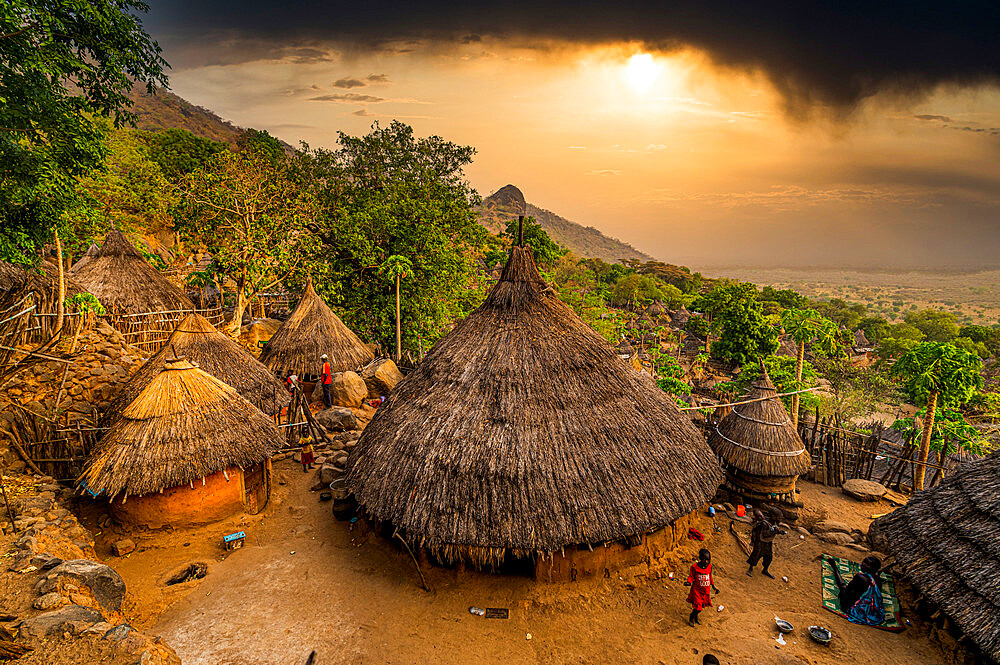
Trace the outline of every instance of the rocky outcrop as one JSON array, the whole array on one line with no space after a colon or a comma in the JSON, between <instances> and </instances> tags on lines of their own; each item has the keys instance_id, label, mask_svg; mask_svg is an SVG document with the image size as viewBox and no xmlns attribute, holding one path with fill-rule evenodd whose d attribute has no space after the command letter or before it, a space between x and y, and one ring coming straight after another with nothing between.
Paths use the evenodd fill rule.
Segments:
<instances>
[{"instance_id":1,"label":"rocky outcrop","mask_svg":"<svg viewBox=\"0 0 1000 665\"><path fill-rule=\"evenodd\" d=\"M403 376L393 361L385 358L379 358L370 363L362 370L361 374L368 391L368 397L372 399L388 395L395 386L402 380Z\"/></svg>"},{"instance_id":2,"label":"rocky outcrop","mask_svg":"<svg viewBox=\"0 0 1000 665\"><path fill-rule=\"evenodd\" d=\"M356 408L362 406L368 395L368 388L365 381L355 372L349 371L333 374L331 386L332 401L335 406L351 407Z\"/></svg>"}]
</instances>

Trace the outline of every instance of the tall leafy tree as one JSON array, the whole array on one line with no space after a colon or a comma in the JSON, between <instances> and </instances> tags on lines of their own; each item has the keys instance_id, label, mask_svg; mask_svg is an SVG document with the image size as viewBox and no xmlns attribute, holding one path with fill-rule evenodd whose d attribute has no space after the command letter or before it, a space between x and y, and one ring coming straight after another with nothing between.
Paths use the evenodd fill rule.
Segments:
<instances>
[{"instance_id":1,"label":"tall leafy tree","mask_svg":"<svg viewBox=\"0 0 1000 665\"><path fill-rule=\"evenodd\" d=\"M523 238L524 244L531 247L534 260L540 267L547 268L552 267L560 257L566 254L568 250L556 243L533 217L528 217L523 220ZM515 245L519 240L520 224L517 219L512 219L506 224L505 234Z\"/></svg>"},{"instance_id":2,"label":"tall leafy tree","mask_svg":"<svg viewBox=\"0 0 1000 665\"><path fill-rule=\"evenodd\" d=\"M832 355L838 350L838 327L831 321L812 309L785 309L781 314L782 324L786 332L797 345L797 353L795 374L796 382L801 382L806 343L811 344L813 348L824 355ZM799 415L800 394L792 395L791 414L793 425L797 427Z\"/></svg>"},{"instance_id":3,"label":"tall leafy tree","mask_svg":"<svg viewBox=\"0 0 1000 665\"><path fill-rule=\"evenodd\" d=\"M475 150L434 136L417 138L411 127L395 121L386 127L376 123L364 137L340 133L338 150L306 149L298 157L299 177L319 201L322 213L317 222L322 248L316 255L316 269L327 277L316 284L327 298L343 307L345 322L388 348L393 337L394 286L380 277L378 269L392 255L406 256L412 263L412 276L400 284L401 316L409 323L402 332L402 347L414 349L433 342L447 331L448 327L480 303L487 280L474 268L474 260L486 246L486 231L478 222L474 207L479 198L466 181L463 170L471 161Z\"/></svg>"},{"instance_id":4,"label":"tall leafy tree","mask_svg":"<svg viewBox=\"0 0 1000 665\"><path fill-rule=\"evenodd\" d=\"M96 116L111 116L118 127L133 121L128 94L135 80L146 84L148 89L167 84L159 46L143 31L138 15L148 10L140 0L7 0L0 4L0 258L25 263L32 261L38 245L51 239L65 209L73 202L75 179L100 165L106 153Z\"/></svg>"},{"instance_id":5,"label":"tall leafy tree","mask_svg":"<svg viewBox=\"0 0 1000 665\"><path fill-rule=\"evenodd\" d=\"M922 342L913 347L896 362L891 371L900 379L904 391L917 405L925 408L920 450L915 475L915 489L920 490L924 488L925 472L937 408L954 407L969 402L982 385L982 378L980 374L981 362L979 358L950 344L937 342Z\"/></svg>"},{"instance_id":6,"label":"tall leafy tree","mask_svg":"<svg viewBox=\"0 0 1000 665\"><path fill-rule=\"evenodd\" d=\"M277 160L269 151L249 147L238 152L222 151L211 160L208 170L191 173L183 183L183 194L189 207L181 231L184 236L206 245L213 254L217 273L235 281L237 301L228 332L233 336L238 336L244 310L255 298L302 268L315 250L316 237L309 227L316 215L315 201L290 175L289 160L283 156Z\"/></svg>"},{"instance_id":7,"label":"tall leafy tree","mask_svg":"<svg viewBox=\"0 0 1000 665\"><path fill-rule=\"evenodd\" d=\"M711 344L711 353L721 359L737 365L743 365L773 354L779 347L777 332L764 315L755 285L749 283L728 282L718 284L707 294L698 298L693 305L693 309L710 314L712 326L722 329L719 340Z\"/></svg>"}]
</instances>

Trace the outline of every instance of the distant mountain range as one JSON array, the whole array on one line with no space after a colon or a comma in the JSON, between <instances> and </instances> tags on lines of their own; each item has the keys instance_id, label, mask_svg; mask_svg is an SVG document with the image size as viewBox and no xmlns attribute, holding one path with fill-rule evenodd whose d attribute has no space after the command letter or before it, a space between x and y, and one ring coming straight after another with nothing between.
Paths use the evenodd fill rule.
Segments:
<instances>
[{"instance_id":1,"label":"distant mountain range","mask_svg":"<svg viewBox=\"0 0 1000 665\"><path fill-rule=\"evenodd\" d=\"M484 200L480 210L482 223L490 232L501 233L509 220L523 214L534 218L555 241L582 257L599 258L609 262L616 262L622 259L632 259L644 262L653 261L652 257L623 242L605 235L595 228L584 226L527 202L519 189L512 185L507 185ZM158 89L155 94L148 94L143 86L136 86L131 95L134 104L132 110L137 115L137 128L145 130L155 130L173 128L185 129L198 136L235 145L246 130L223 119L210 110L195 105L164 89Z\"/></svg>"},{"instance_id":2,"label":"distant mountain range","mask_svg":"<svg viewBox=\"0 0 1000 665\"><path fill-rule=\"evenodd\" d=\"M522 215L533 217L552 239L581 257L596 258L613 263L623 259L632 259L644 262L653 261L652 257L623 242L605 235L595 228L582 225L564 218L550 211L526 202L523 194L515 185L508 184L484 199L481 208L481 222L490 231L496 233L503 232L508 221Z\"/></svg>"}]
</instances>

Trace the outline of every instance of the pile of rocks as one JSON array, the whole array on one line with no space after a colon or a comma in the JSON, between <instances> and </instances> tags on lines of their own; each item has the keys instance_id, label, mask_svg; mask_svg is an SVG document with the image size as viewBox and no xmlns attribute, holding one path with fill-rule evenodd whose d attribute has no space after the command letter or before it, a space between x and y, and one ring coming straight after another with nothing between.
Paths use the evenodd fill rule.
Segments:
<instances>
[{"instance_id":1,"label":"pile of rocks","mask_svg":"<svg viewBox=\"0 0 1000 665\"><path fill-rule=\"evenodd\" d=\"M93 537L59 501L72 493L53 484L52 478L35 476L33 480L34 490L17 495L12 502L15 513L14 525L21 532L9 556L13 560L5 574L18 576L38 594L30 609L21 609L10 624L17 630L17 641L29 648L62 639L67 654L75 651L73 639L92 639L98 651L125 657L143 665L181 665L175 652L158 638L147 635L129 625L121 612L127 585L113 568L96 560Z\"/></svg>"},{"instance_id":2,"label":"pile of rocks","mask_svg":"<svg viewBox=\"0 0 1000 665\"><path fill-rule=\"evenodd\" d=\"M63 337L52 354L68 356L73 360L68 366L63 362L47 361L36 364L17 375L0 393L0 467L12 472L21 472L25 464L5 445L6 433L11 429L16 408L11 403L50 419L55 414L63 424L92 423L95 417L117 394L121 387L144 360L142 352L127 344L123 335L105 323L100 321L94 329L81 332L72 350L72 336Z\"/></svg>"},{"instance_id":3,"label":"pile of rocks","mask_svg":"<svg viewBox=\"0 0 1000 665\"><path fill-rule=\"evenodd\" d=\"M388 395L403 377L393 361L384 357L373 361L358 373L350 371L332 374L331 390L332 402L334 406L353 408L361 407L366 401ZM323 400L322 384L317 383L311 395L313 401Z\"/></svg>"},{"instance_id":4,"label":"pile of rocks","mask_svg":"<svg viewBox=\"0 0 1000 665\"><path fill-rule=\"evenodd\" d=\"M341 476L345 470L349 451L354 448L360 436L360 432L344 432L334 435L330 440L316 446L316 462L318 466L316 473L317 484L313 487L316 490L326 489L332 481Z\"/></svg>"},{"instance_id":5,"label":"pile of rocks","mask_svg":"<svg viewBox=\"0 0 1000 665\"><path fill-rule=\"evenodd\" d=\"M825 542L832 544L844 546L863 552L869 552L867 534L859 529L850 527L843 523L832 520L824 520L815 524L811 531L802 526L793 527L795 531L803 535L813 535Z\"/></svg>"}]
</instances>

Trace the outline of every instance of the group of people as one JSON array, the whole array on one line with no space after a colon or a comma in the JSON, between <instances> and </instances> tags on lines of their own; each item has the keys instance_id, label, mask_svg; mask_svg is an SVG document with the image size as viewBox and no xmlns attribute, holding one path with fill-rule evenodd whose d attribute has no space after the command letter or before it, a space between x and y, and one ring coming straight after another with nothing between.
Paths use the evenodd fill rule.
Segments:
<instances>
[{"instance_id":1,"label":"group of people","mask_svg":"<svg viewBox=\"0 0 1000 665\"><path fill-rule=\"evenodd\" d=\"M838 597L841 610L851 622L867 625L880 625L885 619L881 587L882 579L880 574L881 562L878 557L869 556L862 561L859 572L848 582L844 580L833 560L829 562L833 571L835 583L839 591ZM762 564L762 572L765 576L774 579L769 569L773 559L773 545L775 537L787 533L780 525L782 515L779 510L773 508L765 512L754 510L751 534L751 551L747 560L748 566L747 575L751 577L758 563ZM686 601L693 606L687 623L693 627L700 624L699 614L707 607L712 606L711 593L720 593L714 583L710 550L703 548L699 551L698 559L690 568L685 585L691 587Z\"/></svg>"}]
</instances>

